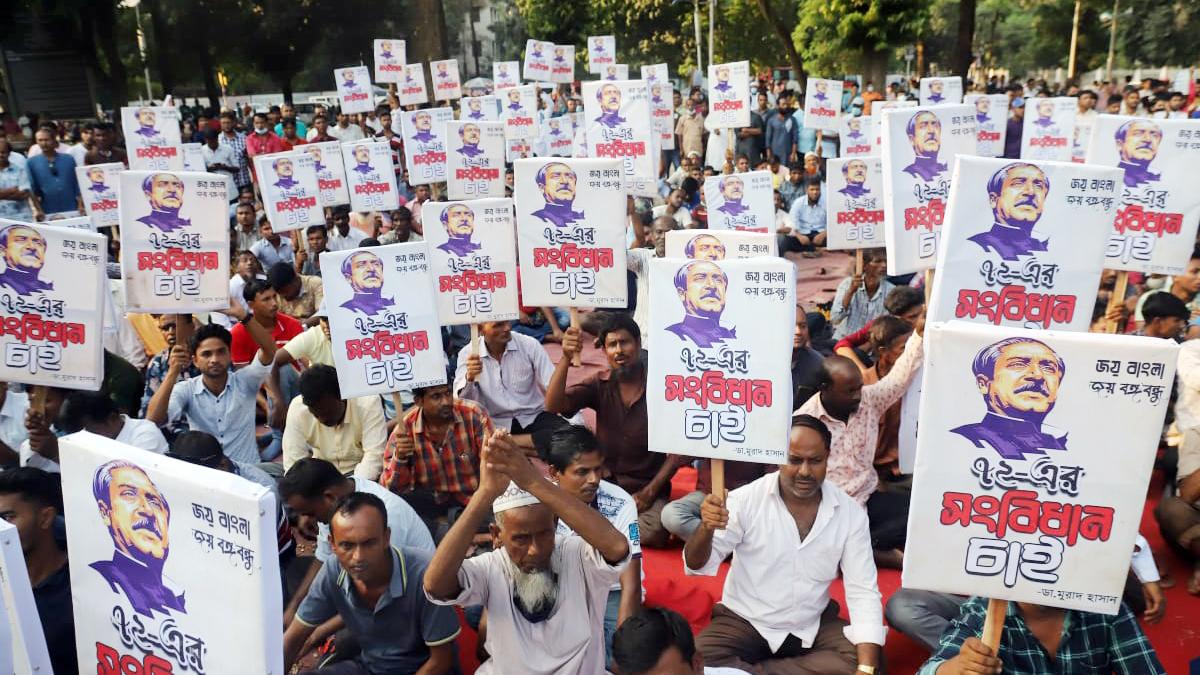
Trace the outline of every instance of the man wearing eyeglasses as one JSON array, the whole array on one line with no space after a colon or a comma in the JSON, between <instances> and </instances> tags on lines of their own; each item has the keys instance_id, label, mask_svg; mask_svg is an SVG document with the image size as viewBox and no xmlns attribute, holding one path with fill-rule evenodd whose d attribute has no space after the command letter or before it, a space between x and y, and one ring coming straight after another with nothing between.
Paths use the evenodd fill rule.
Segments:
<instances>
[{"instance_id":1,"label":"man wearing eyeglasses","mask_svg":"<svg viewBox=\"0 0 1200 675\"><path fill-rule=\"evenodd\" d=\"M43 128L36 131L35 140L42 153L29 159L27 168L29 172L34 216L37 221L45 220L48 214L73 212L72 215L82 215L84 211L75 174L75 160L69 155L57 152L58 141L51 130Z\"/></svg>"}]
</instances>

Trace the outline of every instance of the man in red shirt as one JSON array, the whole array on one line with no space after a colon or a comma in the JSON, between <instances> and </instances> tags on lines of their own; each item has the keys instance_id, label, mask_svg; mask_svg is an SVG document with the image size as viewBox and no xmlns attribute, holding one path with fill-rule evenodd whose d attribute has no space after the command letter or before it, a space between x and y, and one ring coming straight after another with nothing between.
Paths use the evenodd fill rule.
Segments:
<instances>
[{"instance_id":1,"label":"man in red shirt","mask_svg":"<svg viewBox=\"0 0 1200 675\"><path fill-rule=\"evenodd\" d=\"M256 183L257 178L254 174L254 166L253 159L256 155L282 152L286 150L285 146L282 140L270 130L266 114L256 112L253 117L253 133L248 134L245 139L246 147L246 154L249 159L249 167Z\"/></svg>"},{"instance_id":2,"label":"man in red shirt","mask_svg":"<svg viewBox=\"0 0 1200 675\"><path fill-rule=\"evenodd\" d=\"M293 119L284 119L281 123L283 134L281 140L285 150L291 150L300 145L306 144L305 140L297 135L296 121Z\"/></svg>"},{"instance_id":3,"label":"man in red shirt","mask_svg":"<svg viewBox=\"0 0 1200 675\"><path fill-rule=\"evenodd\" d=\"M246 321L252 321L269 331L277 349L305 330L300 322L292 317L279 312L276 291L264 280L255 278L247 282L243 289L243 296L252 316ZM250 363L259 348L244 323L239 323L232 328L231 358L235 369ZM298 392L298 371L294 367L279 369L280 400L275 400L268 387L262 389L267 395L270 409L278 409L282 406L284 411ZM282 452L283 427L272 427L270 440L266 448L260 451L264 460L270 461ZM268 409L268 419L273 419Z\"/></svg>"}]
</instances>

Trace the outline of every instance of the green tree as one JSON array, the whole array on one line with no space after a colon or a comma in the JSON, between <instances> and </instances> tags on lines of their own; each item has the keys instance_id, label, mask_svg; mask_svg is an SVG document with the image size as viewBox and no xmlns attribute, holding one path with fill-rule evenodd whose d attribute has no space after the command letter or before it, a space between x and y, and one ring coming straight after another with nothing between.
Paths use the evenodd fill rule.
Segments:
<instances>
[{"instance_id":1,"label":"green tree","mask_svg":"<svg viewBox=\"0 0 1200 675\"><path fill-rule=\"evenodd\" d=\"M1122 14L1118 19L1118 33L1127 58L1136 63L1152 65L1169 65L1190 66L1200 61L1200 45L1195 38L1200 32L1200 4L1194 0L1126 0L1121 3Z\"/></svg>"},{"instance_id":2,"label":"green tree","mask_svg":"<svg viewBox=\"0 0 1200 675\"><path fill-rule=\"evenodd\" d=\"M910 44L919 37L927 19L927 3L920 0L801 0L799 8L798 21L794 34L810 73L862 72L867 80L882 82L897 49Z\"/></svg>"}]
</instances>

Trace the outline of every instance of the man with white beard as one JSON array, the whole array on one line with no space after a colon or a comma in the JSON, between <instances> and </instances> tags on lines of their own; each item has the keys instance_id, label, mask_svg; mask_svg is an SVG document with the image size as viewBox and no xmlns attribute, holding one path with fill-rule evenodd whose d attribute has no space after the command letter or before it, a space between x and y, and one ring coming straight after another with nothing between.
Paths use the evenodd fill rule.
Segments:
<instances>
[{"instance_id":1,"label":"man with white beard","mask_svg":"<svg viewBox=\"0 0 1200 675\"><path fill-rule=\"evenodd\" d=\"M496 430L487 440L481 454L479 487L436 551L423 579L426 596L437 605L485 606L489 624L484 648L493 656L476 671L482 675L592 674L605 672L603 621L610 587L617 582L630 557L629 541L600 514L577 498L545 479L531 464L506 430ZM464 560L478 527L484 523L490 508L496 520L490 527L495 546L492 552ZM579 536L555 536L559 517Z\"/></svg>"}]
</instances>

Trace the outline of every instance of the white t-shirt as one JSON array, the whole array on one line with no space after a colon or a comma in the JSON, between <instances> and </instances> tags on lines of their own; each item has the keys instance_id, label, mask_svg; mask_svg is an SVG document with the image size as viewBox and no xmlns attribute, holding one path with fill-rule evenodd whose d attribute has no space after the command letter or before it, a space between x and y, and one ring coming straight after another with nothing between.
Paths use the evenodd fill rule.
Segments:
<instances>
[{"instance_id":1,"label":"white t-shirt","mask_svg":"<svg viewBox=\"0 0 1200 675\"><path fill-rule=\"evenodd\" d=\"M356 124L348 124L347 128L342 128L336 125L329 126L327 130L328 135L342 142L350 142L364 139L364 134L361 127Z\"/></svg>"},{"instance_id":2,"label":"white t-shirt","mask_svg":"<svg viewBox=\"0 0 1200 675\"><path fill-rule=\"evenodd\" d=\"M168 450L167 442L156 424L146 419L132 418L122 414L123 427L114 440L121 443L159 454L165 454ZM60 467L58 463L32 451L28 438L19 446L20 466L27 466L41 469L51 473L60 473Z\"/></svg>"},{"instance_id":3,"label":"white t-shirt","mask_svg":"<svg viewBox=\"0 0 1200 675\"><path fill-rule=\"evenodd\" d=\"M367 235L353 226L349 226L345 236L341 235L339 231L335 228L330 229L326 247L326 251L343 251L353 249L359 247L363 239L367 238Z\"/></svg>"},{"instance_id":4,"label":"white t-shirt","mask_svg":"<svg viewBox=\"0 0 1200 675\"><path fill-rule=\"evenodd\" d=\"M375 482L355 476L351 478L355 484L355 491L374 495L382 500L385 506L391 538L391 545L398 548L411 548L433 552L435 547L428 529L410 505L398 496ZM324 562L333 554L329 539L330 532L328 524L318 523L317 547L314 554L317 560Z\"/></svg>"},{"instance_id":5,"label":"white t-shirt","mask_svg":"<svg viewBox=\"0 0 1200 675\"><path fill-rule=\"evenodd\" d=\"M641 558L640 536L638 528L638 515L636 503L629 493L613 483L600 481L595 501L590 505L608 520L611 525L627 538L630 546L631 559ZM576 534L565 522L560 519L557 526L557 534L565 537ZM611 586L609 590L621 590L620 580ZM644 581L644 568L642 572Z\"/></svg>"}]
</instances>

